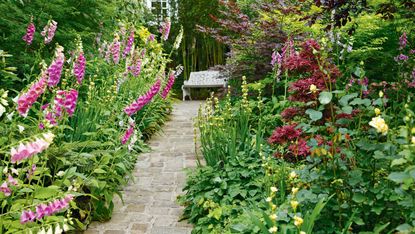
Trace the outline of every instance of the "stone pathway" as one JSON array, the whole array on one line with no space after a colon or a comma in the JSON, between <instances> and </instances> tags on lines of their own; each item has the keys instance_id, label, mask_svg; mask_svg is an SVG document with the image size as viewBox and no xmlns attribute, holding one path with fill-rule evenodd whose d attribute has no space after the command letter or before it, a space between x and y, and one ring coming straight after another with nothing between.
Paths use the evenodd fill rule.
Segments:
<instances>
[{"instance_id":1,"label":"stone pathway","mask_svg":"<svg viewBox=\"0 0 415 234\"><path fill-rule=\"evenodd\" d=\"M151 153L140 154L133 173L135 177L135 182L131 182L123 191L124 205L117 196L114 202L115 206L113 216L109 222L103 223L94 222L89 227L85 234L125 234L129 233L158 234L182 234L191 233L192 227L185 222L177 222L182 212L182 208L176 203L176 197L181 193L185 182L186 176L184 168L195 167L196 163L194 148L194 138L192 118L197 116L197 112L200 102L192 101L188 101L175 104L171 118L164 127L164 133L154 136L149 143L152 149Z\"/></svg>"}]
</instances>

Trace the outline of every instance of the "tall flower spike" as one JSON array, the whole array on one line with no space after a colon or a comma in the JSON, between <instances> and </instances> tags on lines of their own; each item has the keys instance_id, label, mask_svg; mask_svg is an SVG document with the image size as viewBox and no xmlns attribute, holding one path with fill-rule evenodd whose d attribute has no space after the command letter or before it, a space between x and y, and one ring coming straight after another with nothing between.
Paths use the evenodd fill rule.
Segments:
<instances>
[{"instance_id":1,"label":"tall flower spike","mask_svg":"<svg viewBox=\"0 0 415 234\"><path fill-rule=\"evenodd\" d=\"M167 41L169 37L171 27L171 23L169 19L167 17L166 20L162 23L160 28L159 31L162 35L162 39L165 41Z\"/></svg>"},{"instance_id":2,"label":"tall flower spike","mask_svg":"<svg viewBox=\"0 0 415 234\"><path fill-rule=\"evenodd\" d=\"M53 61L52 62L47 71L49 76L48 82L48 86L51 87L55 86L59 83L61 76L62 71L65 58L63 53L64 49L63 47L58 45L55 52L55 60Z\"/></svg>"},{"instance_id":3,"label":"tall flower spike","mask_svg":"<svg viewBox=\"0 0 415 234\"><path fill-rule=\"evenodd\" d=\"M171 72L169 76L168 82L167 82L166 86L162 92L161 96L162 96L163 99L166 99L168 94L173 86L176 76L175 78L175 73L173 72Z\"/></svg>"},{"instance_id":4,"label":"tall flower spike","mask_svg":"<svg viewBox=\"0 0 415 234\"><path fill-rule=\"evenodd\" d=\"M25 143L20 143L19 147L16 149L15 147L11 148L11 162L14 163L19 162L23 160L31 157L43 151L48 148L51 143L52 143L55 136L55 135L49 132L48 133L44 133L41 137L37 137L34 141Z\"/></svg>"},{"instance_id":5,"label":"tall flower spike","mask_svg":"<svg viewBox=\"0 0 415 234\"><path fill-rule=\"evenodd\" d=\"M130 116L134 114L140 110L153 99L154 96L159 92L161 84L161 80L157 80L155 84L150 88L147 93L140 97L130 105L125 108L124 111L126 114Z\"/></svg>"},{"instance_id":6,"label":"tall flower spike","mask_svg":"<svg viewBox=\"0 0 415 234\"><path fill-rule=\"evenodd\" d=\"M82 51L78 56L74 65L73 72L77 80L78 84L81 84L83 80L85 74L86 60Z\"/></svg>"},{"instance_id":7,"label":"tall flower spike","mask_svg":"<svg viewBox=\"0 0 415 234\"><path fill-rule=\"evenodd\" d=\"M132 46L133 46L134 40L134 30L131 30L131 32L126 44L126 45L123 52L123 58L124 58L129 54L130 54Z\"/></svg>"},{"instance_id":8,"label":"tall flower spike","mask_svg":"<svg viewBox=\"0 0 415 234\"><path fill-rule=\"evenodd\" d=\"M53 20L50 20L47 25L46 25L41 33L41 34L44 38L44 40L45 44L49 44L52 40L55 34L57 27L57 22Z\"/></svg>"},{"instance_id":9,"label":"tall flower spike","mask_svg":"<svg viewBox=\"0 0 415 234\"><path fill-rule=\"evenodd\" d=\"M119 38L118 34L115 34L114 40L112 44L111 45L110 49L114 63L117 64L119 63L120 57L120 45Z\"/></svg>"},{"instance_id":10,"label":"tall flower spike","mask_svg":"<svg viewBox=\"0 0 415 234\"><path fill-rule=\"evenodd\" d=\"M19 113L21 116L26 117L30 108L36 101L44 92L46 87L47 79L47 75L46 71L43 71L42 74L41 78L31 86L27 92L22 94L20 96L17 101L17 109Z\"/></svg>"},{"instance_id":11,"label":"tall flower spike","mask_svg":"<svg viewBox=\"0 0 415 234\"><path fill-rule=\"evenodd\" d=\"M400 50L404 49L407 45L407 36L406 32L404 32L399 39L399 46L400 44L399 50Z\"/></svg>"},{"instance_id":12,"label":"tall flower spike","mask_svg":"<svg viewBox=\"0 0 415 234\"><path fill-rule=\"evenodd\" d=\"M124 146L126 144L131 137L134 132L134 123L132 123L125 133L121 140L121 142Z\"/></svg>"},{"instance_id":13,"label":"tall flower spike","mask_svg":"<svg viewBox=\"0 0 415 234\"><path fill-rule=\"evenodd\" d=\"M27 45L31 45L32 41L33 41L34 35L36 29L34 24L33 22L33 18L32 16L31 21L28 25L26 30L26 34L21 38L26 42Z\"/></svg>"}]
</instances>

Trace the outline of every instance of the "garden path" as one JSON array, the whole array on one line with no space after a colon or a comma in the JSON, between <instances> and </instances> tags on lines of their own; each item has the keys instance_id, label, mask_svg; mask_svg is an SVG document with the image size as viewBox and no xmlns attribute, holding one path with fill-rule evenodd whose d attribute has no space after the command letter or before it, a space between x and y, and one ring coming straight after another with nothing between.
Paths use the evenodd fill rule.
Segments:
<instances>
[{"instance_id":1,"label":"garden path","mask_svg":"<svg viewBox=\"0 0 415 234\"><path fill-rule=\"evenodd\" d=\"M182 209L176 202L177 195L181 194L186 178L184 168L196 167L196 162L194 148L194 136L193 123L192 119L197 116L198 107L202 103L195 101L187 101L174 104L171 119L164 125L164 133L154 136L149 143L152 149L151 153L140 154L133 174L135 177L135 182L131 182L122 191L123 195L124 205L117 197L114 202L115 206L113 216L110 221L103 223L95 222L91 224L85 234L125 234L129 233L158 234L183 234L191 232L191 226L185 222L178 222L179 218L182 213Z\"/></svg>"}]
</instances>

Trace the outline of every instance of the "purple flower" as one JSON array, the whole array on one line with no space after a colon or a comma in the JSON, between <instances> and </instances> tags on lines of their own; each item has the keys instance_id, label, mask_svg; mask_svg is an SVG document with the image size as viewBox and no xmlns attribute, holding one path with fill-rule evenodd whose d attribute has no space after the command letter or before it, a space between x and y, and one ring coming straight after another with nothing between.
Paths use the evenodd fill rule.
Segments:
<instances>
[{"instance_id":1,"label":"purple flower","mask_svg":"<svg viewBox=\"0 0 415 234\"><path fill-rule=\"evenodd\" d=\"M55 86L59 83L62 71L65 58L63 52L64 48L60 46L57 46L55 53L55 59L51 64L47 70L49 77L48 82L48 86L51 87Z\"/></svg>"},{"instance_id":2,"label":"purple flower","mask_svg":"<svg viewBox=\"0 0 415 234\"><path fill-rule=\"evenodd\" d=\"M407 36L406 32L404 32L399 39L399 43L400 47L399 48L400 50L404 49L407 45Z\"/></svg>"},{"instance_id":3,"label":"purple flower","mask_svg":"<svg viewBox=\"0 0 415 234\"><path fill-rule=\"evenodd\" d=\"M274 51L272 54L271 59L272 57L271 63L269 63L273 66L271 67L274 67L277 61L277 52Z\"/></svg>"},{"instance_id":4,"label":"purple flower","mask_svg":"<svg viewBox=\"0 0 415 234\"><path fill-rule=\"evenodd\" d=\"M168 94L173 86L173 85L175 81L175 77L176 79L174 72L171 72L169 76L168 82L167 82L166 86L162 92L161 96L162 96L163 99L166 99Z\"/></svg>"},{"instance_id":5,"label":"purple flower","mask_svg":"<svg viewBox=\"0 0 415 234\"><path fill-rule=\"evenodd\" d=\"M73 72L77 80L78 84L81 84L85 74L86 60L83 54L83 52L81 52L78 56L73 68Z\"/></svg>"},{"instance_id":6,"label":"purple flower","mask_svg":"<svg viewBox=\"0 0 415 234\"><path fill-rule=\"evenodd\" d=\"M162 39L165 41L167 41L169 37L171 27L171 23L169 19L165 18L167 19L162 23L160 28L159 31L162 35Z\"/></svg>"},{"instance_id":7,"label":"purple flower","mask_svg":"<svg viewBox=\"0 0 415 234\"><path fill-rule=\"evenodd\" d=\"M26 42L27 45L31 45L32 41L33 41L34 35L36 29L35 26L32 21L33 19L33 17L31 21L28 25L26 30L26 34L21 38Z\"/></svg>"},{"instance_id":8,"label":"purple flower","mask_svg":"<svg viewBox=\"0 0 415 234\"><path fill-rule=\"evenodd\" d=\"M120 45L119 38L118 34L116 34L114 39L111 45L110 46L110 50L113 60L115 64L118 64L120 59Z\"/></svg>"},{"instance_id":9,"label":"purple flower","mask_svg":"<svg viewBox=\"0 0 415 234\"><path fill-rule=\"evenodd\" d=\"M47 25L46 25L41 33L41 34L44 38L44 40L45 44L49 44L52 40L55 34L57 27L57 22L53 20L52 20L50 21L49 21Z\"/></svg>"},{"instance_id":10,"label":"purple flower","mask_svg":"<svg viewBox=\"0 0 415 234\"><path fill-rule=\"evenodd\" d=\"M13 176L12 175L8 175L8 183L12 185L17 186L18 184L17 180L13 178Z\"/></svg>"},{"instance_id":11,"label":"purple flower","mask_svg":"<svg viewBox=\"0 0 415 234\"><path fill-rule=\"evenodd\" d=\"M147 40L147 42L151 42L155 40L155 35L154 34L150 34L150 35Z\"/></svg>"},{"instance_id":12,"label":"purple flower","mask_svg":"<svg viewBox=\"0 0 415 234\"><path fill-rule=\"evenodd\" d=\"M20 217L20 223L23 224L27 223L28 222L33 222L35 220L36 216L34 212L30 210L26 211L23 211Z\"/></svg>"},{"instance_id":13,"label":"purple flower","mask_svg":"<svg viewBox=\"0 0 415 234\"><path fill-rule=\"evenodd\" d=\"M401 54L397 56L393 59L397 62L402 61L407 61L409 58L407 55Z\"/></svg>"},{"instance_id":14,"label":"purple flower","mask_svg":"<svg viewBox=\"0 0 415 234\"><path fill-rule=\"evenodd\" d=\"M141 59L137 59L136 64L132 66L129 67L129 69L133 75L135 77L139 76L141 72L141 67L142 63Z\"/></svg>"},{"instance_id":15,"label":"purple flower","mask_svg":"<svg viewBox=\"0 0 415 234\"><path fill-rule=\"evenodd\" d=\"M132 30L128 39L127 42L126 46L123 52L123 58L125 58L130 52L134 42L134 30Z\"/></svg>"},{"instance_id":16,"label":"purple flower","mask_svg":"<svg viewBox=\"0 0 415 234\"><path fill-rule=\"evenodd\" d=\"M146 104L148 104L159 91L160 90L161 82L160 80L157 80L155 84L147 91L147 93L142 96L141 96L135 101L124 109L124 112L128 115L130 116L134 114L138 111L142 109Z\"/></svg>"},{"instance_id":17,"label":"purple flower","mask_svg":"<svg viewBox=\"0 0 415 234\"><path fill-rule=\"evenodd\" d=\"M12 192L10 188L8 186L7 182L4 182L0 187L0 192L3 192L6 197L10 196Z\"/></svg>"}]
</instances>

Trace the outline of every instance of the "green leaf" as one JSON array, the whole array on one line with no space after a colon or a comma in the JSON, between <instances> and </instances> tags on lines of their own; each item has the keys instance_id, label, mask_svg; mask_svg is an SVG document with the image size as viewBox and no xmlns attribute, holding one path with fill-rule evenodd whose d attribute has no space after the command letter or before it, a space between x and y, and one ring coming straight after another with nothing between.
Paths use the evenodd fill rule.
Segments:
<instances>
[{"instance_id":1,"label":"green leaf","mask_svg":"<svg viewBox=\"0 0 415 234\"><path fill-rule=\"evenodd\" d=\"M93 172L98 174L102 174L107 173L106 171L100 168L98 168L93 171Z\"/></svg>"},{"instance_id":2,"label":"green leaf","mask_svg":"<svg viewBox=\"0 0 415 234\"><path fill-rule=\"evenodd\" d=\"M59 192L60 188L57 186L48 186L50 187L45 187L39 188L35 190L35 196L33 196L37 199L46 199L54 197Z\"/></svg>"},{"instance_id":3,"label":"green leaf","mask_svg":"<svg viewBox=\"0 0 415 234\"><path fill-rule=\"evenodd\" d=\"M308 109L306 112L306 114L308 114L311 120L315 121L320 120L323 116L322 112L311 109Z\"/></svg>"},{"instance_id":4,"label":"green leaf","mask_svg":"<svg viewBox=\"0 0 415 234\"><path fill-rule=\"evenodd\" d=\"M319 100L321 104L325 105L330 103L333 97L333 94L330 92L323 91L325 92L321 92L319 96Z\"/></svg>"},{"instance_id":5,"label":"green leaf","mask_svg":"<svg viewBox=\"0 0 415 234\"><path fill-rule=\"evenodd\" d=\"M357 203L361 203L365 201L366 199L366 198L363 194L359 193L355 193L352 199Z\"/></svg>"},{"instance_id":6,"label":"green leaf","mask_svg":"<svg viewBox=\"0 0 415 234\"><path fill-rule=\"evenodd\" d=\"M357 97L359 95L356 93L351 93L353 94L349 94L342 97L339 101L339 103L343 106L347 106L349 101L350 100Z\"/></svg>"},{"instance_id":7,"label":"green leaf","mask_svg":"<svg viewBox=\"0 0 415 234\"><path fill-rule=\"evenodd\" d=\"M342 109L343 112L347 114L351 114L353 110L354 109L350 106L344 106Z\"/></svg>"},{"instance_id":8,"label":"green leaf","mask_svg":"<svg viewBox=\"0 0 415 234\"><path fill-rule=\"evenodd\" d=\"M409 175L407 173L403 172L393 172L388 176L388 180L389 179L397 183L402 183L405 179L409 178Z\"/></svg>"},{"instance_id":9,"label":"green leaf","mask_svg":"<svg viewBox=\"0 0 415 234\"><path fill-rule=\"evenodd\" d=\"M407 161L407 160L403 158L398 158L400 159L394 159L391 163L391 167L396 166L402 165L406 163Z\"/></svg>"}]
</instances>

